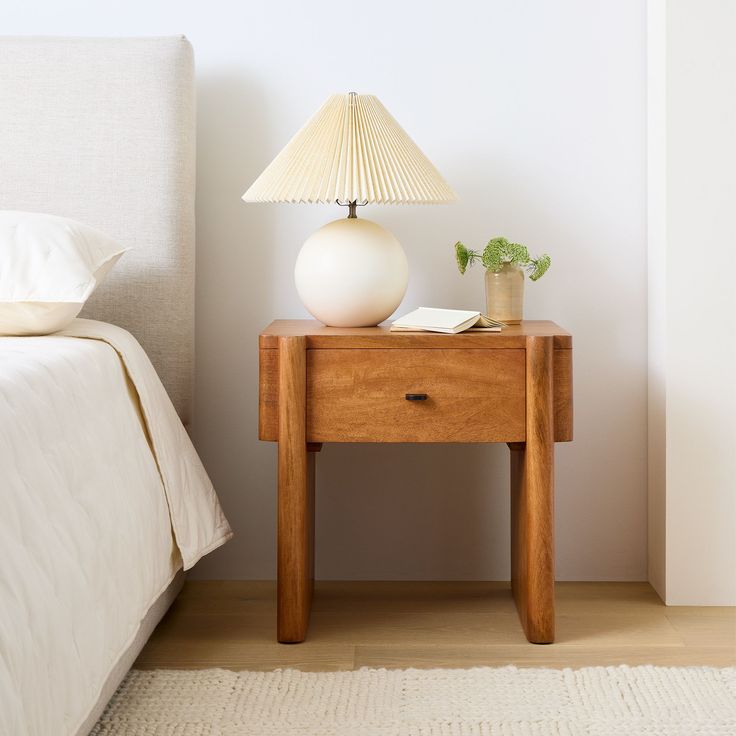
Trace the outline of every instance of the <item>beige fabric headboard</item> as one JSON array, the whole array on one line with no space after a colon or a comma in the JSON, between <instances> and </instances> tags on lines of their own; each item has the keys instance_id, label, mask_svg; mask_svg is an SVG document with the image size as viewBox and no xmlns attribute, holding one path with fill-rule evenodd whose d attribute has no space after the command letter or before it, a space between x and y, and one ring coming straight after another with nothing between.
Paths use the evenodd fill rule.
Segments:
<instances>
[{"instance_id":1,"label":"beige fabric headboard","mask_svg":"<svg viewBox=\"0 0 736 736\"><path fill-rule=\"evenodd\" d=\"M124 255L80 316L116 323L132 332L147 351L183 421L190 420L193 376L195 135L194 76L192 47L184 37L120 39L0 37L0 208L45 212L72 218L96 227L133 249Z\"/></svg>"}]
</instances>

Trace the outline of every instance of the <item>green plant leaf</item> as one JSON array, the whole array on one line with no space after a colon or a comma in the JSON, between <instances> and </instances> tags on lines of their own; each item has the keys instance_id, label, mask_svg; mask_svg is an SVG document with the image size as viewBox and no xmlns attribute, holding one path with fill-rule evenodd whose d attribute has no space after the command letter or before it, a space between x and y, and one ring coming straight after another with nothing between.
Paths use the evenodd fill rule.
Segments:
<instances>
[{"instance_id":1,"label":"green plant leaf","mask_svg":"<svg viewBox=\"0 0 736 736\"><path fill-rule=\"evenodd\" d=\"M461 274L464 274L471 259L470 253L462 242L458 241L455 245L455 252L457 265Z\"/></svg>"},{"instance_id":2,"label":"green plant leaf","mask_svg":"<svg viewBox=\"0 0 736 736\"><path fill-rule=\"evenodd\" d=\"M480 260L485 268L496 273L506 264L515 264L525 269L529 274L531 280L536 281L544 275L551 265L550 255L544 254L535 259L530 257L527 247L522 244L509 242L505 237L499 236L488 241L482 253L468 249L459 240L455 245L455 251L458 268L461 274L465 273L468 267L472 266L475 260Z\"/></svg>"},{"instance_id":3,"label":"green plant leaf","mask_svg":"<svg viewBox=\"0 0 736 736\"><path fill-rule=\"evenodd\" d=\"M547 271L551 264L551 257L547 254L543 254L536 259L531 261L533 268L529 276L532 281L535 281L542 277Z\"/></svg>"},{"instance_id":4,"label":"green plant leaf","mask_svg":"<svg viewBox=\"0 0 736 736\"><path fill-rule=\"evenodd\" d=\"M483 252L481 259L484 266L488 269L495 272L499 271L505 262L504 258L508 247L508 241L502 237L497 237L488 242Z\"/></svg>"},{"instance_id":5,"label":"green plant leaf","mask_svg":"<svg viewBox=\"0 0 736 736\"><path fill-rule=\"evenodd\" d=\"M518 243L509 243L507 247L508 262L523 266L529 263L530 259L527 247Z\"/></svg>"}]
</instances>

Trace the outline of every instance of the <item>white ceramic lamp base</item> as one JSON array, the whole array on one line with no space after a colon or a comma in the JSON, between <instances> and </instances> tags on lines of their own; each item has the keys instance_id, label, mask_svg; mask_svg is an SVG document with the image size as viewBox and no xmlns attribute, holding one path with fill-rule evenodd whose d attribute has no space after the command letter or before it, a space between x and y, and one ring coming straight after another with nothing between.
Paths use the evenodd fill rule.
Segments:
<instances>
[{"instance_id":1,"label":"white ceramic lamp base","mask_svg":"<svg viewBox=\"0 0 736 736\"><path fill-rule=\"evenodd\" d=\"M344 218L325 225L306 240L298 256L295 268L296 287L303 304L314 317L328 326L343 327L359 327L376 325L391 315L403 300L408 282L408 263L402 247L394 235L374 222L361 218Z\"/></svg>"}]
</instances>

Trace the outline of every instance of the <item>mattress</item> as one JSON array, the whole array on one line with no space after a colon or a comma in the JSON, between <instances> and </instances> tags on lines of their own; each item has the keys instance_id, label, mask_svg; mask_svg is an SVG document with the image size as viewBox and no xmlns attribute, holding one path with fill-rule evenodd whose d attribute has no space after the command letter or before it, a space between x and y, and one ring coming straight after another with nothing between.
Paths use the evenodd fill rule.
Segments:
<instances>
[{"instance_id":1,"label":"mattress","mask_svg":"<svg viewBox=\"0 0 736 736\"><path fill-rule=\"evenodd\" d=\"M65 332L45 337L0 338L0 655L0 734L40 736L75 734L94 709L111 673L139 634L142 621L182 568L190 568L201 556L225 542L232 534L205 472L153 368L135 339L122 329L90 320L76 320Z\"/></svg>"}]
</instances>

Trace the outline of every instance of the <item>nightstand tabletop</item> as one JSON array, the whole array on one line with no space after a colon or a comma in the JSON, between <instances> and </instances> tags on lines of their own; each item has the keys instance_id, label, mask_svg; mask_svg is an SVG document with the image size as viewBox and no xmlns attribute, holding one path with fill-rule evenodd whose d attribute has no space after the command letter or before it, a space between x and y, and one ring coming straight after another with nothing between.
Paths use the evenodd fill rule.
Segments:
<instances>
[{"instance_id":1,"label":"nightstand tabletop","mask_svg":"<svg viewBox=\"0 0 736 736\"><path fill-rule=\"evenodd\" d=\"M261 332L258 346L263 349L277 349L279 337L303 336L307 338L307 348L397 348L413 347L434 348L524 348L528 336L553 336L555 349L572 349L572 335L552 321L527 320L518 325L511 325L498 332L468 332L457 334L449 334L425 332L390 332L390 324L386 323L375 327L342 328L326 326L315 320L276 320Z\"/></svg>"}]
</instances>

